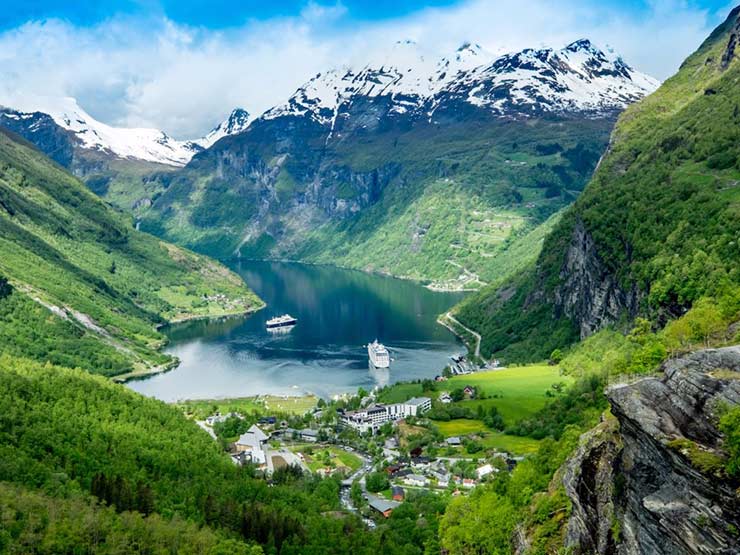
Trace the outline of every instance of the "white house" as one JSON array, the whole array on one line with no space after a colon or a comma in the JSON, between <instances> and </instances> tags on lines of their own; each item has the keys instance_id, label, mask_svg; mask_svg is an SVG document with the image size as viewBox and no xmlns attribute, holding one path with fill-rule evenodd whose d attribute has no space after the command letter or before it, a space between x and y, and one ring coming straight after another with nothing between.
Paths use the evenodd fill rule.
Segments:
<instances>
[{"instance_id":1,"label":"white house","mask_svg":"<svg viewBox=\"0 0 740 555\"><path fill-rule=\"evenodd\" d=\"M266 464L266 453L265 445L269 437L255 424L251 426L247 432L241 435L235 444L237 453L244 453L250 458L252 462L259 465Z\"/></svg>"},{"instance_id":2,"label":"white house","mask_svg":"<svg viewBox=\"0 0 740 555\"><path fill-rule=\"evenodd\" d=\"M431 399L427 397L419 397L410 399L403 403L404 407L405 417L410 416L417 416L431 409L432 403Z\"/></svg>"},{"instance_id":3,"label":"white house","mask_svg":"<svg viewBox=\"0 0 740 555\"><path fill-rule=\"evenodd\" d=\"M439 396L439 401L444 404L448 404L452 402L452 398L448 392L444 391Z\"/></svg>"},{"instance_id":4,"label":"white house","mask_svg":"<svg viewBox=\"0 0 740 555\"><path fill-rule=\"evenodd\" d=\"M476 469L476 473L479 480L486 476L492 473L498 471L490 464L486 464Z\"/></svg>"},{"instance_id":5,"label":"white house","mask_svg":"<svg viewBox=\"0 0 740 555\"><path fill-rule=\"evenodd\" d=\"M408 485L421 487L425 487L429 484L429 480L425 477L417 474L409 474L403 478L403 482Z\"/></svg>"}]
</instances>

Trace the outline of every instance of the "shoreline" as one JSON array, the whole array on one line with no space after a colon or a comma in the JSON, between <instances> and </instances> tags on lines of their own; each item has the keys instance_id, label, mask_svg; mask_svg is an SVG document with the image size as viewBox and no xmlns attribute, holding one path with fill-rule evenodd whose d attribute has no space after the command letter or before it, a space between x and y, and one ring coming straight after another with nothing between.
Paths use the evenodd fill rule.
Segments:
<instances>
[{"instance_id":1,"label":"shoreline","mask_svg":"<svg viewBox=\"0 0 740 555\"><path fill-rule=\"evenodd\" d=\"M160 331L167 327L198 321L208 320L213 321L224 320L243 317L253 314L265 308L268 305L260 299L260 304L256 307L219 315L193 315L182 317L156 325L155 330ZM110 378L112 382L124 384L130 381L147 378L168 372L175 369L179 366L181 361L176 357L172 357L171 361L164 364L144 369L135 370L122 374L117 375ZM160 352L165 346L169 342L165 341L160 348Z\"/></svg>"},{"instance_id":2,"label":"shoreline","mask_svg":"<svg viewBox=\"0 0 740 555\"><path fill-rule=\"evenodd\" d=\"M250 315L259 311L267 307L266 303L260 299L260 304L254 308L250 308L245 310L241 310L217 315L196 315L184 316L173 319L157 325L154 327L158 331L167 327L196 321L211 320L216 321L216 320L237 318Z\"/></svg>"},{"instance_id":3,"label":"shoreline","mask_svg":"<svg viewBox=\"0 0 740 555\"><path fill-rule=\"evenodd\" d=\"M246 258L232 257L234 258L224 259L222 263L227 264L230 262L271 262L301 264L311 266L334 268L360 272L366 274L380 276L415 283L431 291L442 293L465 293L478 291L486 285L484 284L477 288L469 288L465 287L455 288L440 286L440 282L436 282L427 278L416 278L409 276L396 275L391 273L378 270L348 266L324 262L317 262L286 258Z\"/></svg>"}]
</instances>

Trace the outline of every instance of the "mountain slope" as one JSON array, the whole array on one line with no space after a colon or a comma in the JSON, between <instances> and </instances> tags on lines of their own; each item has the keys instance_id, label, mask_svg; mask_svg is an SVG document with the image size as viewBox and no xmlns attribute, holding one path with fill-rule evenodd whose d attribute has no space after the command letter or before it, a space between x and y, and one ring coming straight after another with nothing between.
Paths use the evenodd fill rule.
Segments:
<instances>
[{"instance_id":1,"label":"mountain slope","mask_svg":"<svg viewBox=\"0 0 740 555\"><path fill-rule=\"evenodd\" d=\"M700 298L735 295L740 281L740 246L736 240L740 233L740 175L739 156L740 64L737 59L736 38L740 24L738 8L728 18L657 92L626 111L615 128L609 150L589 186L547 238L535 269L502 288L491 288L469 299L458 309L459 320L482 333L485 355L501 351L515 358L547 356L549 350L624 318L646 314L658 325L683 313Z\"/></svg>"},{"instance_id":2,"label":"mountain slope","mask_svg":"<svg viewBox=\"0 0 740 555\"><path fill-rule=\"evenodd\" d=\"M7 339L3 350L34 358L83 367L92 371L113 374L171 363L168 357L157 352L165 338L153 329L157 324L194 317L239 313L255 309L260 303L238 277L216 263L134 230L128 220L106 206L74 178L29 145L0 131L0 275L8 279L12 287L0 301L0 335Z\"/></svg>"},{"instance_id":3,"label":"mountain slope","mask_svg":"<svg viewBox=\"0 0 740 555\"><path fill-rule=\"evenodd\" d=\"M243 131L249 123L249 114L241 108L234 109L229 117L200 139L179 141L156 129L134 129L113 127L98 121L86 112L71 98L32 97L13 107L0 107L0 125L25 138L52 159L83 180L92 191L123 210L137 212L148 208L152 198L161 192L156 186L157 181L151 178L152 174L171 171L186 164L194 154L208 148L223 137Z\"/></svg>"},{"instance_id":4,"label":"mountain slope","mask_svg":"<svg viewBox=\"0 0 740 555\"><path fill-rule=\"evenodd\" d=\"M481 51L467 44L448 59L432 61L419 54L414 44L398 43L387 57L362 67L320 74L303 86L286 102L253 121L245 132L224 139L198 155L183 170L158 177L163 192L141 222L144 228L168 239L218 257L274 257L333 263L435 282L444 287L476 285L476 273L483 282L499 277L500 261L512 237L532 230L579 195L605 146L614 118L626 103L649 92L653 82L627 66L618 57L605 54L584 40L560 50L529 51L481 64Z\"/></svg>"}]
</instances>

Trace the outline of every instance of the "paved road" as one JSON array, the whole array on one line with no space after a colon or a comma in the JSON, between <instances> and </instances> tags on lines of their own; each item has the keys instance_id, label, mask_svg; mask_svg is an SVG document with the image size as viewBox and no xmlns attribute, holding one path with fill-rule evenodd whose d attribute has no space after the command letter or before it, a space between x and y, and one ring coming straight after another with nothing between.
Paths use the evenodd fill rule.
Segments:
<instances>
[{"instance_id":1,"label":"paved road","mask_svg":"<svg viewBox=\"0 0 740 555\"><path fill-rule=\"evenodd\" d=\"M475 350L475 356L479 358L480 357L481 335L469 328L464 325L460 322L453 316L452 316L451 312L446 312L445 317L453 322L471 334L476 338L477 342Z\"/></svg>"}]
</instances>

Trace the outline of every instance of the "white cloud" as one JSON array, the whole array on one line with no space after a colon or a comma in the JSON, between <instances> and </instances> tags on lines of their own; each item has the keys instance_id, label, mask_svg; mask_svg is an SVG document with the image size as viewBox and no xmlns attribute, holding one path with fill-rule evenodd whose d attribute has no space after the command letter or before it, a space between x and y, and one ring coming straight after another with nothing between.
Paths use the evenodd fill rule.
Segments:
<instances>
[{"instance_id":1,"label":"white cloud","mask_svg":"<svg viewBox=\"0 0 740 555\"><path fill-rule=\"evenodd\" d=\"M548 45L559 46L585 36L600 44L610 44L632 65L661 79L670 75L693 49L707 36L717 17L680 0L651 0L645 9L634 11L606 7L602 1L566 0L556 4L545 0L471 0L450 8L430 8L396 20L358 23L341 3L326 5L311 2L295 17L249 22L240 27L217 31L179 25L165 19L113 18L93 27L79 28L61 21L30 22L0 35L0 103L12 105L13 99L25 95L66 95L78 98L81 105L97 118L116 125L159 127L179 138L199 136L216 124L236 105L256 114L286 99L302 82L328 67L361 61L397 40L410 38L442 56L466 40L479 43L491 51Z\"/></svg>"}]
</instances>

